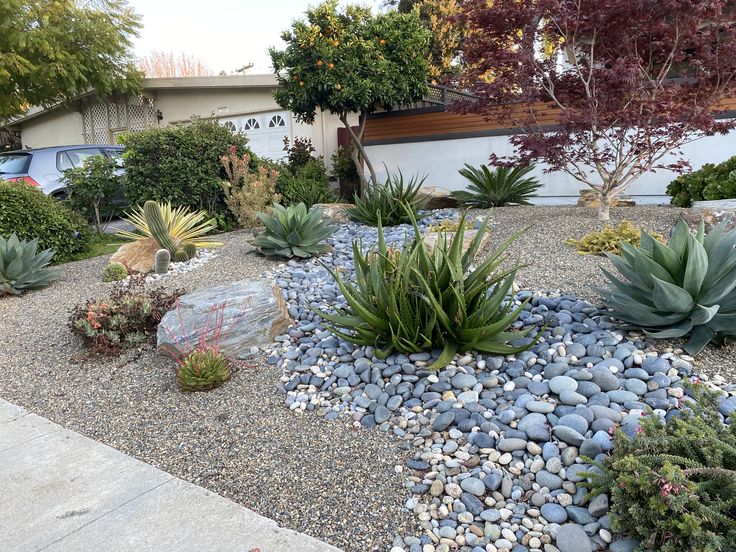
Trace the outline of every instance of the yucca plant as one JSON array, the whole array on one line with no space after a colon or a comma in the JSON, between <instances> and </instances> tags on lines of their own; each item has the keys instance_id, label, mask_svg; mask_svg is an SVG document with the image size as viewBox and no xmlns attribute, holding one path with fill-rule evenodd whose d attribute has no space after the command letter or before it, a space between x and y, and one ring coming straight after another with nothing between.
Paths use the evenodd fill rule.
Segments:
<instances>
[{"instance_id":1,"label":"yucca plant","mask_svg":"<svg viewBox=\"0 0 736 552\"><path fill-rule=\"evenodd\" d=\"M705 236L703 222L694 236L684 221L680 219L667 245L663 244L644 231L639 248L623 242L620 245L622 256L606 254L623 278L623 280L602 269L614 288L600 291L615 317L635 327L641 328L649 335L656 338L678 338L691 334L685 349L690 355L697 355L710 341L736 337L736 231L726 232L725 223L717 225Z\"/></svg>"},{"instance_id":2,"label":"yucca plant","mask_svg":"<svg viewBox=\"0 0 736 552\"><path fill-rule=\"evenodd\" d=\"M499 271L506 250L519 234L514 235L472 271L471 266L482 242L488 220L483 222L467 251L463 253L465 214L461 217L458 229L450 242L443 234L432 251L427 250L411 208L407 208L407 214L414 228L415 240L398 253L387 248L379 218L377 249L363 254L360 242L354 242L355 282L345 280L339 272L331 271L348 305L345 309L337 308L335 314L317 311L335 334L355 344L376 346L378 358L384 358L393 352L412 353L441 348L442 354L430 368L437 369L446 366L456 353L469 350L504 355L520 352L530 346L513 346L509 341L525 337L532 331L533 327L517 332L507 331L527 302L515 308L508 296L519 264Z\"/></svg>"},{"instance_id":3,"label":"yucca plant","mask_svg":"<svg viewBox=\"0 0 736 552\"><path fill-rule=\"evenodd\" d=\"M135 231L120 231L116 234L121 237L136 240L153 237L162 248L169 250L172 258L187 244L195 248L184 254L188 255L198 248L222 246L221 242L211 241L204 238L206 234L216 228L216 221L208 219L207 213L203 211L190 211L185 205L173 208L170 203L159 204L148 200L143 206L139 206L127 214L127 220L135 227Z\"/></svg>"},{"instance_id":4,"label":"yucca plant","mask_svg":"<svg viewBox=\"0 0 736 552\"><path fill-rule=\"evenodd\" d=\"M9 238L0 237L0 296L7 294L12 295L19 295L27 290L44 287L50 284L56 277L56 271L45 268L51 260L54 254L52 250L45 250L38 252L38 240L19 240L14 232Z\"/></svg>"},{"instance_id":5,"label":"yucca plant","mask_svg":"<svg viewBox=\"0 0 736 552\"><path fill-rule=\"evenodd\" d=\"M231 370L229 361L216 349L210 347L197 349L188 354L184 359L180 361L177 373L179 385L182 391L190 392L210 390L218 387L231 378Z\"/></svg>"},{"instance_id":6,"label":"yucca plant","mask_svg":"<svg viewBox=\"0 0 736 552\"><path fill-rule=\"evenodd\" d=\"M354 199L354 206L347 209L348 214L353 220L376 227L380 220L383 225L392 226L410 222L409 212L414 215L427 204L428 195L420 194L421 187L426 179L426 176L420 179L414 176L406 183L400 170L397 175L390 175L383 185L370 185L366 187L362 198L356 195ZM405 210L408 204L409 211Z\"/></svg>"},{"instance_id":7,"label":"yucca plant","mask_svg":"<svg viewBox=\"0 0 736 552\"><path fill-rule=\"evenodd\" d=\"M467 190L452 192L452 196L460 203L468 207L483 208L502 206L510 204L528 205L531 198L535 197L538 190L542 185L535 177L526 177L534 168L533 166L508 168L500 166L491 171L485 164L477 168L468 164L458 172L470 182Z\"/></svg>"},{"instance_id":8,"label":"yucca plant","mask_svg":"<svg viewBox=\"0 0 736 552\"><path fill-rule=\"evenodd\" d=\"M335 231L336 227L325 222L320 209L313 207L308 210L303 203L287 207L277 204L273 204L272 209L274 216L263 213L257 213L258 218L262 221L266 228L264 232L256 236L251 242L262 253L268 256L297 257L306 258L328 251L330 246L325 242Z\"/></svg>"}]
</instances>

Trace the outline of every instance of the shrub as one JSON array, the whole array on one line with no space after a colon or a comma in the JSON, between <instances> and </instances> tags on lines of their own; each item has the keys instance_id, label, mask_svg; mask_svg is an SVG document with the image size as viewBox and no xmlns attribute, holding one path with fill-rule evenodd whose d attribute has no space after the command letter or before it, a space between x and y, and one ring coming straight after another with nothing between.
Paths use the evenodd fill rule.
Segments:
<instances>
[{"instance_id":1,"label":"shrub","mask_svg":"<svg viewBox=\"0 0 736 552\"><path fill-rule=\"evenodd\" d=\"M104 300L89 300L72 311L69 322L72 332L82 338L86 345L95 352L110 354L119 352L123 348L135 346L151 341L162 317L173 306L183 290L168 291L161 287L150 289L146 287L145 275L132 275L126 280L116 284L109 298Z\"/></svg>"},{"instance_id":2,"label":"shrub","mask_svg":"<svg viewBox=\"0 0 736 552\"><path fill-rule=\"evenodd\" d=\"M491 171L485 164L478 169L468 164L458 172L470 182L467 191L456 191L451 194L463 205L479 208L487 208L512 204L528 205L530 199L536 196L536 192L543 185L534 177L526 177L534 168L534 166L509 168L505 167L498 167Z\"/></svg>"},{"instance_id":3,"label":"shrub","mask_svg":"<svg viewBox=\"0 0 736 552\"><path fill-rule=\"evenodd\" d=\"M285 161L289 171L295 174L302 168L309 163L316 160L321 163L321 159L313 155L316 151L310 138L305 138L299 137L295 138L292 145L288 137L284 137L283 141L284 145L283 149L287 155Z\"/></svg>"},{"instance_id":4,"label":"shrub","mask_svg":"<svg viewBox=\"0 0 736 552\"><path fill-rule=\"evenodd\" d=\"M153 201L148 201L143 205L128 213L127 221L135 227L135 231L120 231L116 234L121 237L136 240L145 239L150 237L154 238L160 247L169 251L170 257L179 262L185 261L195 256L198 248L213 247L223 245L219 242L209 241L202 237L214 229L215 225L211 220L207 220L207 214L203 211L191 212L185 207L172 208L171 204L159 204Z\"/></svg>"},{"instance_id":5,"label":"shrub","mask_svg":"<svg viewBox=\"0 0 736 552\"><path fill-rule=\"evenodd\" d=\"M194 210L205 210L212 216L228 212L220 180L226 177L220 158L232 145L238 154L248 153L245 137L211 121L194 120L191 125L156 128L130 134L125 137L126 195L132 205L141 205L149 200L171 204L175 207L187 207ZM251 161L255 169L257 160L251 156Z\"/></svg>"},{"instance_id":6,"label":"shrub","mask_svg":"<svg viewBox=\"0 0 736 552\"><path fill-rule=\"evenodd\" d=\"M718 165L706 164L699 170L679 176L670 183L667 188L667 194L672 196L671 204L681 207L690 207L694 201L726 199L736 198L736 155Z\"/></svg>"},{"instance_id":7,"label":"shrub","mask_svg":"<svg viewBox=\"0 0 736 552\"><path fill-rule=\"evenodd\" d=\"M85 159L82 166L65 171L62 177L62 181L69 191L68 206L88 218L92 220L98 234L102 235L102 212L107 212L108 216L112 216L115 210L113 201L121 185L120 178L115 173L116 165L113 160L101 155L97 155Z\"/></svg>"},{"instance_id":8,"label":"shrub","mask_svg":"<svg viewBox=\"0 0 736 552\"><path fill-rule=\"evenodd\" d=\"M330 189L328 176L325 168L321 161L316 159L312 159L294 172L287 170L279 174L276 189L286 206L303 203L308 207L318 203L328 203L335 200Z\"/></svg>"},{"instance_id":9,"label":"shrub","mask_svg":"<svg viewBox=\"0 0 736 552\"><path fill-rule=\"evenodd\" d=\"M259 235L251 242L263 254L269 256L298 257L307 258L329 250L329 245L325 242L334 232L336 227L324 222L321 211L317 208L312 208L307 211L305 204L301 203L287 208L275 203L272 208L275 215L272 217L264 213L258 213L258 217L265 226L265 231Z\"/></svg>"},{"instance_id":10,"label":"shrub","mask_svg":"<svg viewBox=\"0 0 736 552\"><path fill-rule=\"evenodd\" d=\"M240 226L250 228L258 224L257 213L265 210L268 205L277 201L281 198L276 192L276 182L279 172L263 165L258 167L256 171L251 171L251 158L249 154L238 155L235 147L228 149L228 154L221 157L221 162L225 169L229 181L222 181L221 185L225 194L225 202Z\"/></svg>"},{"instance_id":11,"label":"shrub","mask_svg":"<svg viewBox=\"0 0 736 552\"><path fill-rule=\"evenodd\" d=\"M574 246L580 254L602 255L606 253L621 255L620 244L622 242L635 246L639 246L641 239L641 229L636 227L630 221L622 221L616 229L606 224L603 230L589 233L578 240L572 238L564 241L566 245ZM660 234L654 233L649 234L658 241L664 243L664 239Z\"/></svg>"},{"instance_id":12,"label":"shrub","mask_svg":"<svg viewBox=\"0 0 736 552\"><path fill-rule=\"evenodd\" d=\"M27 241L18 239L13 233L7 240L0 235L0 297L6 294L19 295L27 290L45 287L56 277L56 273L46 268L54 254L52 250L44 250L38 253L38 240Z\"/></svg>"},{"instance_id":13,"label":"shrub","mask_svg":"<svg viewBox=\"0 0 736 552\"><path fill-rule=\"evenodd\" d=\"M379 222L387 226L409 223L419 210L423 208L428 198L424 195L420 195L420 189L427 176L420 179L414 176L405 184L403 175L400 170L398 175L389 176L383 186L367 186L363 197L354 196L354 206L347 209L349 216L354 220L373 226L378 226Z\"/></svg>"},{"instance_id":14,"label":"shrub","mask_svg":"<svg viewBox=\"0 0 736 552\"><path fill-rule=\"evenodd\" d=\"M736 230L727 232L723 222L705 236L702 221L697 236L692 234L684 221L680 220L667 245L662 244L646 232L642 232L640 247L624 243L620 244L622 256L606 254L624 279L619 279L604 269L604 273L613 287L609 290L601 290L601 294L612 309L615 317L643 330L654 338L677 338L691 334L685 349L690 355L697 355L710 341L736 337L736 235Z\"/></svg>"},{"instance_id":15,"label":"shrub","mask_svg":"<svg viewBox=\"0 0 736 552\"><path fill-rule=\"evenodd\" d=\"M460 226L460 222L452 219L447 218L442 220L439 224L435 225L429 225L428 231L433 233L442 232L457 232ZM470 230L473 226L473 222L469 220L466 220L463 225L464 230Z\"/></svg>"},{"instance_id":16,"label":"shrub","mask_svg":"<svg viewBox=\"0 0 736 552\"><path fill-rule=\"evenodd\" d=\"M229 361L215 348L208 347L196 349L187 355L184 359L180 361L177 373L178 380L181 390L187 392L204 391L213 389L221 385L231 378L231 370Z\"/></svg>"},{"instance_id":17,"label":"shrub","mask_svg":"<svg viewBox=\"0 0 736 552\"><path fill-rule=\"evenodd\" d=\"M6 183L0 181L0 235L7 238L14 234L20 239L32 240L37 238L39 248L53 250L55 263L65 262L88 249L92 235L88 224L77 214L68 209L60 202L46 195L37 188L22 182Z\"/></svg>"},{"instance_id":18,"label":"shrub","mask_svg":"<svg viewBox=\"0 0 736 552\"><path fill-rule=\"evenodd\" d=\"M102 280L107 283L112 282L119 281L125 279L129 275L129 271L124 264L114 262L108 264L103 270Z\"/></svg>"},{"instance_id":19,"label":"shrub","mask_svg":"<svg viewBox=\"0 0 736 552\"><path fill-rule=\"evenodd\" d=\"M359 188L360 179L357 168L351 157L351 152L347 149L342 147L338 147L331 157L333 177L339 179L340 185L340 195L345 198L352 198L356 193Z\"/></svg>"},{"instance_id":20,"label":"shrub","mask_svg":"<svg viewBox=\"0 0 736 552\"><path fill-rule=\"evenodd\" d=\"M730 552L736 542L736 425L724 426L718 411L717 394L700 389L703 385L695 385L695 402L689 401L686 409L671 417L664 423L655 415L644 416L640 423L641 430L631 440L621 431L616 432L614 448L610 456L589 473L591 481L588 485L592 496L605 493L611 498L611 515L613 528L640 539L643 549L665 552Z\"/></svg>"},{"instance_id":21,"label":"shrub","mask_svg":"<svg viewBox=\"0 0 736 552\"><path fill-rule=\"evenodd\" d=\"M467 251L463 254L464 214L461 219L458 231L449 243L442 233L431 253L424 245L420 231L411 211L406 209L414 228L415 241L398 252L389 253L379 220L377 250L363 254L359 241L354 243L355 283L345 280L339 272L331 272L347 302L347 308L336 308L336 314L318 312L326 321L335 334L356 344L376 346L378 358L384 358L393 352L410 354L432 349L442 349L441 355L430 368L441 368L451 361L456 353L470 350L501 355L513 354L529 348L532 344L512 345L507 342L528 336L533 328L518 332L506 331L525 307L526 302L515 308L507 297L519 265L503 270L497 270L505 258L502 254L519 234L510 239L472 271L471 265L480 246L486 229L487 218L482 224Z\"/></svg>"}]
</instances>

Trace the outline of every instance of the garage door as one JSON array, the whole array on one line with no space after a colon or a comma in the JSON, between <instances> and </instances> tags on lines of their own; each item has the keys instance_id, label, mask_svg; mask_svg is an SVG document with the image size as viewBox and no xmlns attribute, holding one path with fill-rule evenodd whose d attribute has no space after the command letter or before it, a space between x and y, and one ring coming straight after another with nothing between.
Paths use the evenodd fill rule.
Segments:
<instances>
[{"instance_id":1,"label":"garage door","mask_svg":"<svg viewBox=\"0 0 736 552\"><path fill-rule=\"evenodd\" d=\"M283 150L285 137L291 138L290 118L289 112L281 111L247 115L235 117L228 117L220 119L220 123L230 128L234 131L240 131L248 137L248 146L256 155L274 160L280 160L286 155Z\"/></svg>"}]
</instances>

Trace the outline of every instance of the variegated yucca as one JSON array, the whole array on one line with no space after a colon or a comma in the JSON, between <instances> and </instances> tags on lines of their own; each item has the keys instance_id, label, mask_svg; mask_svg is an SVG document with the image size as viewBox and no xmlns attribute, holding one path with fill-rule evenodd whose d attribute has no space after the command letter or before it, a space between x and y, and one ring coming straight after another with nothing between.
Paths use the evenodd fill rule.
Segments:
<instances>
[{"instance_id":1,"label":"variegated yucca","mask_svg":"<svg viewBox=\"0 0 736 552\"><path fill-rule=\"evenodd\" d=\"M475 268L471 267L486 231L487 219L483 222L469 248L463 253L465 214L461 217L457 231L451 241L443 233L431 252L425 245L412 210L407 208L407 212L414 229L415 239L398 252L387 247L379 217L377 249L363 253L359 242L354 242L355 282L345 280L339 272L331 271L348 305L346 309L336 308L336 314L315 311L325 319L329 328L337 335L355 344L376 346L376 357L383 358L394 352L407 354L439 349L443 352L430 368L439 369L447 365L457 352L474 351L503 355L513 354L529 348L532 344L512 345L510 341L526 337L535 327L516 332L507 331L527 303L516 306L508 296L519 265L498 269L505 258L502 254L519 235L514 235Z\"/></svg>"},{"instance_id":2,"label":"variegated yucca","mask_svg":"<svg viewBox=\"0 0 736 552\"><path fill-rule=\"evenodd\" d=\"M727 232L724 222L715 227L706 235L702 221L696 234L691 233L686 223L680 219L667 245L661 243L643 231L639 247L620 242L621 256L606 254L623 278L618 278L603 268L603 272L614 287L600 291L616 318L643 330L654 338L677 338L691 335L684 349L691 355L697 355L711 341L736 337L736 231Z\"/></svg>"}]
</instances>

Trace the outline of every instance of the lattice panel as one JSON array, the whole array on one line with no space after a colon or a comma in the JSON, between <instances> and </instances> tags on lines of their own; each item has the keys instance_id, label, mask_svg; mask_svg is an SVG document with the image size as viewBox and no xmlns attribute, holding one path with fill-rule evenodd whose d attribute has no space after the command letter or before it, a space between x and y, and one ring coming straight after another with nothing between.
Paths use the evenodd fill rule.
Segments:
<instances>
[{"instance_id":1,"label":"lattice panel","mask_svg":"<svg viewBox=\"0 0 736 552\"><path fill-rule=\"evenodd\" d=\"M137 97L127 99L123 98L112 100L92 100L84 104L82 114L84 141L88 144L109 143L113 135L125 131L135 132L144 130L156 125L155 110L152 100L148 98Z\"/></svg>"}]
</instances>

